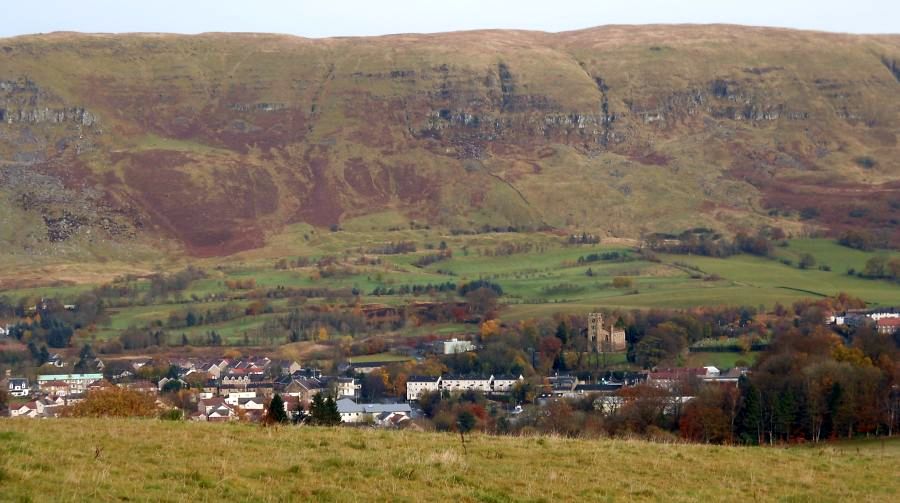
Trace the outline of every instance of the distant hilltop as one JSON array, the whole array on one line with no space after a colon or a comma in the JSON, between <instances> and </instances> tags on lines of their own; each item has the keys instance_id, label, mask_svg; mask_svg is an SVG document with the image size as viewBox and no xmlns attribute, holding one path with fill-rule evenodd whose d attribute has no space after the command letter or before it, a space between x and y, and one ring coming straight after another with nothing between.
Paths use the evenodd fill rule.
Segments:
<instances>
[{"instance_id":1,"label":"distant hilltop","mask_svg":"<svg viewBox=\"0 0 900 503\"><path fill-rule=\"evenodd\" d=\"M355 219L386 214L406 225L427 225L463 231L488 228L588 230L600 236L636 238L648 233L679 233L698 226L730 234L776 226L791 235L836 234L850 230L868 231L899 245L900 37L896 35L855 35L732 26L607 26L563 33L492 30L424 35L315 39L266 34L120 35L49 34L0 39L0 211L27 232L0 232L4 252L51 256L85 249L102 256L129 253L141 245L194 256L224 255L258 247L292 223L335 229Z\"/></svg>"}]
</instances>

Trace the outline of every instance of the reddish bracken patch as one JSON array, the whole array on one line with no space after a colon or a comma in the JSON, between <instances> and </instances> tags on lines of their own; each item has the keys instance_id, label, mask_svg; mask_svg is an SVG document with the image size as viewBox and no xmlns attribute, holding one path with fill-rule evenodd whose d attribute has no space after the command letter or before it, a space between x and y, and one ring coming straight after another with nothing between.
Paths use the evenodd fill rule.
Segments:
<instances>
[{"instance_id":1,"label":"reddish bracken patch","mask_svg":"<svg viewBox=\"0 0 900 503\"><path fill-rule=\"evenodd\" d=\"M822 179L817 167L808 159L782 151L748 152L727 171L733 178L745 181L757 188L762 195L762 203L765 208L791 214L827 227L830 235L836 236L847 230L865 230L882 237L894 246L900 245L900 182L881 184L864 184ZM808 179L796 177L778 177L779 170L788 168L808 170L810 174Z\"/></svg>"},{"instance_id":2,"label":"reddish bracken patch","mask_svg":"<svg viewBox=\"0 0 900 503\"><path fill-rule=\"evenodd\" d=\"M833 237L847 230L858 230L863 229L884 237L894 246L900 245L900 209L896 206L900 198L900 182L878 185L846 184L823 186L801 185L782 181L763 186L763 203L765 207L780 210L789 210L828 227Z\"/></svg>"},{"instance_id":3,"label":"reddish bracken patch","mask_svg":"<svg viewBox=\"0 0 900 503\"><path fill-rule=\"evenodd\" d=\"M306 168L308 180L300 190L306 189L301 197L301 207L297 214L297 221L302 221L318 226L328 226L338 224L344 211L338 198L339 196L333 181L329 176L329 163L326 157L311 157L307 155L307 164Z\"/></svg>"},{"instance_id":4,"label":"reddish bracken patch","mask_svg":"<svg viewBox=\"0 0 900 503\"><path fill-rule=\"evenodd\" d=\"M159 151L149 151L133 155L125 172L126 183L135 190L133 196L150 216L152 222L159 230L180 240L190 254L197 256L211 256L228 254L264 245L260 218L272 213L277 209L278 191L269 174L263 169L238 165L227 159L218 160L221 164L208 184L200 184L179 168L190 164L190 159L183 154Z\"/></svg>"},{"instance_id":5,"label":"reddish bracken patch","mask_svg":"<svg viewBox=\"0 0 900 503\"><path fill-rule=\"evenodd\" d=\"M650 151L648 152L643 152L633 153L628 156L629 159L635 162L646 165L663 166L667 166L671 160L671 158L662 154L657 152Z\"/></svg>"}]
</instances>

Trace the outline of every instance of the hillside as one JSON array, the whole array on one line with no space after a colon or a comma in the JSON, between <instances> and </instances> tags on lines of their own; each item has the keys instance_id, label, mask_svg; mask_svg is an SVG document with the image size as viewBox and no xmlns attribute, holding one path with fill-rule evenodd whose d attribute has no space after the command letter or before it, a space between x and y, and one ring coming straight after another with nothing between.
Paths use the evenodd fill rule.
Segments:
<instances>
[{"instance_id":1,"label":"hillside","mask_svg":"<svg viewBox=\"0 0 900 503\"><path fill-rule=\"evenodd\" d=\"M184 501L237 500L280 501L290 500L351 501L384 499L499 502L600 500L611 501L687 501L732 499L736 495L757 500L895 501L899 489L895 470L900 454L897 441L815 448L772 449L660 444L638 441L472 436L467 455L462 452L457 435L447 434L286 427L276 430L237 424L185 424L135 420L60 420L34 421L0 420L0 477L3 499L46 501Z\"/></svg>"},{"instance_id":2,"label":"hillside","mask_svg":"<svg viewBox=\"0 0 900 503\"><path fill-rule=\"evenodd\" d=\"M796 235L864 227L900 245L900 164L897 141L900 128L900 35L864 36L729 26L613 26L566 33L491 31L357 38L313 39L260 34L124 35L51 34L0 39L0 251L4 256L74 260L176 256L220 256L264 246L292 224L304 223L323 228L363 221L372 226L429 226L466 230L494 227L584 229L610 236L637 238L646 233L710 227L732 233L772 224Z\"/></svg>"}]
</instances>

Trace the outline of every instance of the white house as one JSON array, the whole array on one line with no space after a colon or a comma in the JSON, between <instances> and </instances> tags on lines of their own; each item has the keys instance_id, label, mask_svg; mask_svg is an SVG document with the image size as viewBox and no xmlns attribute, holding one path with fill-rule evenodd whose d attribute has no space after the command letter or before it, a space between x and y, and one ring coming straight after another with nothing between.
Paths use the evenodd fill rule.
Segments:
<instances>
[{"instance_id":1,"label":"white house","mask_svg":"<svg viewBox=\"0 0 900 503\"><path fill-rule=\"evenodd\" d=\"M872 312L869 316L873 321L878 321L884 319L896 318L900 318L900 312L891 309L889 310Z\"/></svg>"},{"instance_id":2,"label":"white house","mask_svg":"<svg viewBox=\"0 0 900 503\"><path fill-rule=\"evenodd\" d=\"M241 399L249 399L258 397L256 391L246 391L228 390L226 396L223 403L234 406L239 404Z\"/></svg>"},{"instance_id":3,"label":"white house","mask_svg":"<svg viewBox=\"0 0 900 503\"><path fill-rule=\"evenodd\" d=\"M8 391L11 396L16 397L27 397L30 393L30 387L27 378L8 378Z\"/></svg>"},{"instance_id":4,"label":"white house","mask_svg":"<svg viewBox=\"0 0 900 503\"><path fill-rule=\"evenodd\" d=\"M52 355L51 354L46 364L54 367L61 368L65 366L65 362L60 354L56 353Z\"/></svg>"},{"instance_id":5,"label":"white house","mask_svg":"<svg viewBox=\"0 0 900 503\"><path fill-rule=\"evenodd\" d=\"M239 400L237 405L242 409L247 410L254 410L263 411L266 407L264 400L254 397L252 398L244 398Z\"/></svg>"},{"instance_id":6,"label":"white house","mask_svg":"<svg viewBox=\"0 0 900 503\"><path fill-rule=\"evenodd\" d=\"M505 375L501 376L493 377L492 384L492 393L506 393L510 392L515 384L524 380L523 375L516 376Z\"/></svg>"},{"instance_id":7,"label":"white house","mask_svg":"<svg viewBox=\"0 0 900 503\"><path fill-rule=\"evenodd\" d=\"M462 353L475 350L475 346L471 341L465 340L458 340L456 337L448 341L442 341L437 344L437 348L441 354L447 355L450 354Z\"/></svg>"},{"instance_id":8,"label":"white house","mask_svg":"<svg viewBox=\"0 0 900 503\"><path fill-rule=\"evenodd\" d=\"M55 411L59 404L49 400L40 399L25 403L16 408L10 408L9 413L10 417L26 417L30 418L49 417L55 416Z\"/></svg>"},{"instance_id":9,"label":"white house","mask_svg":"<svg viewBox=\"0 0 900 503\"><path fill-rule=\"evenodd\" d=\"M449 375L441 378L441 383L440 388L451 392L472 390L473 391L479 391L485 393L492 392L491 385L494 376L487 377L469 376L457 376Z\"/></svg>"},{"instance_id":10,"label":"white house","mask_svg":"<svg viewBox=\"0 0 900 503\"><path fill-rule=\"evenodd\" d=\"M343 423L359 423L368 422L377 423L380 415L384 418L399 414L411 416L411 407L407 403L395 404L358 404L352 400L344 398L337 401L337 407Z\"/></svg>"},{"instance_id":11,"label":"white house","mask_svg":"<svg viewBox=\"0 0 900 503\"><path fill-rule=\"evenodd\" d=\"M43 413L43 405L38 401L32 401L21 405L17 408L10 408L9 413L10 417L26 417L33 418L37 417Z\"/></svg>"},{"instance_id":12,"label":"white house","mask_svg":"<svg viewBox=\"0 0 900 503\"><path fill-rule=\"evenodd\" d=\"M410 376L406 383L406 399L409 401L416 400L425 392L436 392L440 390L441 382L441 377L419 376Z\"/></svg>"},{"instance_id":13,"label":"white house","mask_svg":"<svg viewBox=\"0 0 900 503\"><path fill-rule=\"evenodd\" d=\"M0 326L0 337L5 336L9 336L10 332L10 328L9 324L4 326Z\"/></svg>"},{"instance_id":14,"label":"white house","mask_svg":"<svg viewBox=\"0 0 900 503\"><path fill-rule=\"evenodd\" d=\"M355 378L338 377L333 379L336 393L338 398L342 398L346 397L351 398L357 398L361 386Z\"/></svg>"}]
</instances>

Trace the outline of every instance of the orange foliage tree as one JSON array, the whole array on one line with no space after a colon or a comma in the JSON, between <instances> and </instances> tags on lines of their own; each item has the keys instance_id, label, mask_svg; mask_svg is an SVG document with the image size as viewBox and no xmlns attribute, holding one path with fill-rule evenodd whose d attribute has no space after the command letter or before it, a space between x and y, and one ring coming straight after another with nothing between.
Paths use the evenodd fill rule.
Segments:
<instances>
[{"instance_id":1,"label":"orange foliage tree","mask_svg":"<svg viewBox=\"0 0 900 503\"><path fill-rule=\"evenodd\" d=\"M153 396L148 394L117 387L111 387L95 391L89 392L86 398L68 409L67 414L72 417L154 417L159 413Z\"/></svg>"}]
</instances>

